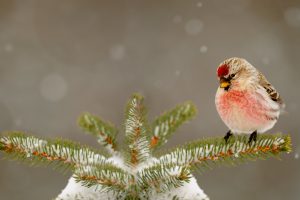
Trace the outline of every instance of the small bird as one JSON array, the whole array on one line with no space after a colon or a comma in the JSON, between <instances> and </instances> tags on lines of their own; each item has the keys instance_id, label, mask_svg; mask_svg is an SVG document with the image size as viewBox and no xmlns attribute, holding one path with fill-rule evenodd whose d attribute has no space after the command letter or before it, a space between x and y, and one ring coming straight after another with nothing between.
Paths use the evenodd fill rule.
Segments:
<instances>
[{"instance_id":1,"label":"small bird","mask_svg":"<svg viewBox=\"0 0 300 200\"><path fill-rule=\"evenodd\" d=\"M272 128L278 120L280 113L284 107L284 104L279 94L275 89L268 81L263 74L243 58L234 57L225 60L217 67L217 74L219 81L219 86L216 93L215 102L218 113L223 121L229 129L224 138L226 143L232 134L251 134L249 138L249 142L256 141L257 133L262 133Z\"/></svg>"}]
</instances>

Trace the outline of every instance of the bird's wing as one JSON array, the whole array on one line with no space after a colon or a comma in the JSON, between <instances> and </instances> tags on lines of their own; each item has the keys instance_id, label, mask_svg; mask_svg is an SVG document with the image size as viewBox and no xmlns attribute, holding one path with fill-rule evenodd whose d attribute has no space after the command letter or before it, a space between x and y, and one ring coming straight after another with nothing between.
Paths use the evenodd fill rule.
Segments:
<instances>
[{"instance_id":1,"label":"bird's wing","mask_svg":"<svg viewBox=\"0 0 300 200\"><path fill-rule=\"evenodd\" d=\"M265 90L268 94L271 99L276 102L282 107L284 107L284 103L280 95L279 94L271 84L265 77L262 73L259 73L259 83Z\"/></svg>"}]
</instances>

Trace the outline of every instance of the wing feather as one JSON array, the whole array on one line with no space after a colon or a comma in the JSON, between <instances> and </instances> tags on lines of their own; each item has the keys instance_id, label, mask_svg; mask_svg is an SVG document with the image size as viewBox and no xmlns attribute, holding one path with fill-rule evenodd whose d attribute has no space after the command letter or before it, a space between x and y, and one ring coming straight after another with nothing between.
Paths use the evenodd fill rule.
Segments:
<instances>
[{"instance_id":1,"label":"wing feather","mask_svg":"<svg viewBox=\"0 0 300 200\"><path fill-rule=\"evenodd\" d=\"M262 73L259 73L259 83L266 91L270 97L273 101L278 103L281 107L284 107L284 103L280 95L272 85L265 77Z\"/></svg>"}]
</instances>

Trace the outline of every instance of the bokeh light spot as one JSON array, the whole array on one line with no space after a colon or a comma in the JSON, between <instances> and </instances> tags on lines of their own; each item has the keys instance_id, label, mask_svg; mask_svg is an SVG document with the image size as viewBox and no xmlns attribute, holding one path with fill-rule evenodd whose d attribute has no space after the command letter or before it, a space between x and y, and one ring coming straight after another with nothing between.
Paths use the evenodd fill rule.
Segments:
<instances>
[{"instance_id":1,"label":"bokeh light spot","mask_svg":"<svg viewBox=\"0 0 300 200\"><path fill-rule=\"evenodd\" d=\"M194 19L190 20L186 23L185 30L188 35L198 35L201 31L202 33L203 29L204 25L202 21L198 19Z\"/></svg>"}]
</instances>

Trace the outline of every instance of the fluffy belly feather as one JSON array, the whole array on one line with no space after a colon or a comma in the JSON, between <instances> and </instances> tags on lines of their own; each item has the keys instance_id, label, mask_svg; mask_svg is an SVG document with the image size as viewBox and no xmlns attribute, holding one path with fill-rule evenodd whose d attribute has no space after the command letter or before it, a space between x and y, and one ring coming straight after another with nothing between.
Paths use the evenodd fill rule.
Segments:
<instances>
[{"instance_id":1,"label":"fluffy belly feather","mask_svg":"<svg viewBox=\"0 0 300 200\"><path fill-rule=\"evenodd\" d=\"M269 104L268 100L263 97L263 96L256 92L234 91L231 90L227 92L222 89L219 89L216 96L216 104L217 110L221 118L231 131L235 133L251 133L255 131L264 132L269 129L273 127L276 122L279 115L279 110L272 108Z\"/></svg>"}]
</instances>

